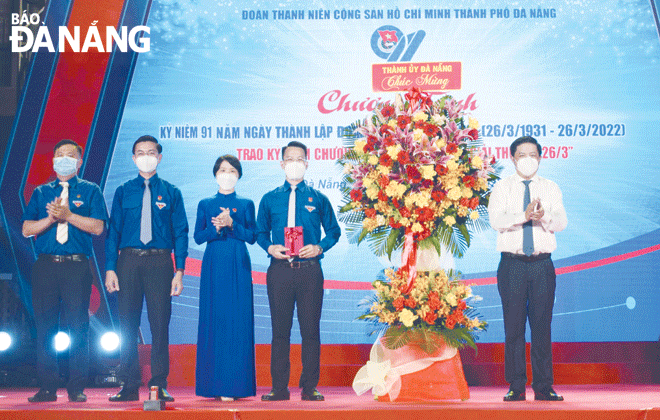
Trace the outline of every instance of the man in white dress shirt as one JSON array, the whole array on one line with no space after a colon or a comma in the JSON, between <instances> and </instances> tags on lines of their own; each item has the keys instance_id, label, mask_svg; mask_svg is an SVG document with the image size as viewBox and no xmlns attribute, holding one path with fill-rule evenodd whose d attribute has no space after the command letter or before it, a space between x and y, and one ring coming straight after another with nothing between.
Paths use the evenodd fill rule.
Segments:
<instances>
[{"instance_id":1,"label":"man in white dress shirt","mask_svg":"<svg viewBox=\"0 0 660 420\"><path fill-rule=\"evenodd\" d=\"M497 275L497 283L502 302L505 336L505 377L510 386L509 392L504 396L504 401L525 401L526 367L525 340L525 325L528 317L531 331L531 359L533 380L532 385L536 400L563 401L563 397L553 390L553 376L551 338L551 325L556 283L555 269L550 255L556 248L555 232L563 230L568 225L560 188L553 182L537 175L538 167L541 160L542 149L536 139L527 136L516 139L510 146L512 160L516 168L516 174L498 181L493 188L488 207L491 226L498 231L497 250L502 253Z\"/></svg>"}]
</instances>

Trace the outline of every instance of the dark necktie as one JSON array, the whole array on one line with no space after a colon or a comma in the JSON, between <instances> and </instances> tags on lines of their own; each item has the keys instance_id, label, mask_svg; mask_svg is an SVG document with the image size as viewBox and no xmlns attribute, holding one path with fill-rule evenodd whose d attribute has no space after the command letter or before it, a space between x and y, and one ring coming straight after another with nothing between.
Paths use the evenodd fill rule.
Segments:
<instances>
[{"instance_id":1,"label":"dark necktie","mask_svg":"<svg viewBox=\"0 0 660 420\"><path fill-rule=\"evenodd\" d=\"M534 253L533 231L533 223L531 219L523 224L523 251L525 255L530 256ZM531 201L531 197L529 183L530 185L531 180L526 180L522 182L525 184L525 189L523 205L523 211L527 211L526 210Z\"/></svg>"}]
</instances>

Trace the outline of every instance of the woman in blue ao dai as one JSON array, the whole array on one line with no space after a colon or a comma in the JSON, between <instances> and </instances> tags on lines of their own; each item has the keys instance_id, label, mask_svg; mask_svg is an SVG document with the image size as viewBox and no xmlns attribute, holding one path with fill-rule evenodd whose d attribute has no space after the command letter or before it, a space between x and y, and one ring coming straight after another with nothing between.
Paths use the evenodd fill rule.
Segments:
<instances>
[{"instance_id":1,"label":"woman in blue ao dai","mask_svg":"<svg viewBox=\"0 0 660 420\"><path fill-rule=\"evenodd\" d=\"M198 244L206 243L201 269L198 336L196 370L196 394L200 396L228 400L256 395L253 294L251 271L251 263L246 244L254 244L256 239L255 222L255 208L252 200L238 196L235 191L235 186L242 173L241 163L234 155L224 155L217 159L213 169L219 188L218 193L199 202L193 240Z\"/></svg>"}]
</instances>

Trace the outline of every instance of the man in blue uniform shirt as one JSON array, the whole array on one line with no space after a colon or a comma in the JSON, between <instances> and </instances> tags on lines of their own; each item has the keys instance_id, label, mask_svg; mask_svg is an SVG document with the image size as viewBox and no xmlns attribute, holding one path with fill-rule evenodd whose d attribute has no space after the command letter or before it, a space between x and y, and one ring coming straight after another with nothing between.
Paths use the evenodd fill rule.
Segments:
<instances>
[{"instance_id":1,"label":"man in blue uniform shirt","mask_svg":"<svg viewBox=\"0 0 660 420\"><path fill-rule=\"evenodd\" d=\"M101 191L97 185L76 177L82 163L82 148L72 140L61 140L54 148L53 168L58 179L35 188L23 216L22 234L26 237L36 236L35 249L38 256L32 271L32 296L37 336L37 372L42 388L28 401L33 402L56 401L59 378L58 363L53 341L61 318L70 338L68 396L71 402L85 402L87 398L83 391L88 379L89 355L88 339L90 294L93 279L88 258L93 254L92 235L101 235L107 220L107 212Z\"/></svg>"},{"instance_id":2,"label":"man in blue uniform shirt","mask_svg":"<svg viewBox=\"0 0 660 420\"><path fill-rule=\"evenodd\" d=\"M138 356L138 331L141 319L143 299L146 299L148 316L152 337L151 360L151 378L147 386L158 386L158 399L166 401L175 400L166 390L169 371L169 326L171 315L171 297L180 295L183 289L182 279L188 250L188 226L182 195L179 189L158 177L156 170L162 158L162 147L153 136L142 136L133 144L133 159L139 171L139 176L118 187L114 196L106 242L106 288L110 293L118 291L118 310L121 328L121 352L119 378L123 383L122 389L108 400L113 402L138 400L141 377ZM176 265L176 272L171 257L173 249Z\"/></svg>"},{"instance_id":3,"label":"man in blue uniform shirt","mask_svg":"<svg viewBox=\"0 0 660 420\"><path fill-rule=\"evenodd\" d=\"M306 185L303 179L308 164L306 145L293 140L282 149L281 167L285 170L286 180L284 185L267 193L260 202L257 219L257 242L271 256L271 263L267 271L267 291L271 315L272 332L271 363L272 391L260 397L264 401L290 400L288 386L290 371L290 337L294 307L296 306L302 341L302 362L303 368L299 384L302 389L301 399L311 401L323 401L325 397L316 390L319 381L320 363L320 323L323 295L323 275L320 263L323 253L336 244L341 232L328 197ZM290 249L285 246L285 229L287 228L302 227L303 245L296 256L286 255ZM321 226L326 235L321 238Z\"/></svg>"}]
</instances>

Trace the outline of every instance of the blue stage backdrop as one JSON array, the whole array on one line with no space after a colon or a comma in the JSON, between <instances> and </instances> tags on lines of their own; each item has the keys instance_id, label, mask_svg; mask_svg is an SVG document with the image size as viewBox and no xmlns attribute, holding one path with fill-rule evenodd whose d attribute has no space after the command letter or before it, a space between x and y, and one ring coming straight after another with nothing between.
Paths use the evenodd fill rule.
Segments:
<instances>
[{"instance_id":1,"label":"blue stage backdrop","mask_svg":"<svg viewBox=\"0 0 660 420\"><path fill-rule=\"evenodd\" d=\"M194 243L192 236L198 202L217 190L211 167L219 155L232 152L243 162L243 175L236 192L255 201L284 181L278 148L295 138L311 148L307 182L327 195L336 206L340 205L341 169L334 163L344 148L344 127L371 114L376 103L390 101L412 80L454 95L480 124L480 134L487 149L502 163L504 177L514 172L507 147L517 136L534 135L544 147L539 174L557 182L563 191L569 223L566 230L557 234L558 250L552 255L559 273L553 323L553 341L656 341L660 331L660 289L657 271L660 261L660 168L656 151L660 146L660 42L656 0L510 1L367 1L354 6L338 1L283 1L152 0L146 24L150 29L150 51L138 54L120 125L110 138L115 148L105 176L104 195L110 209L116 187L137 173L131 158L131 145L141 134L155 135L164 147L158 175L181 188L191 229L190 255L183 296L174 299L171 343L196 343L199 290L199 263L205 248ZM370 294L370 283L382 269L399 263L374 256L367 246L350 244L344 235L323 261L326 284L322 323L322 343L372 343L367 324L354 319L361 314L358 302ZM453 262L482 298L477 309L490 326L480 337L480 342L504 342L502 314L494 276L500 256L495 249L496 231L477 232L465 257ZM264 280L269 261L266 253L256 245L249 248L254 270L256 342L270 344L270 320ZM292 342L300 342L299 333L293 332ZM148 328L143 329L149 343Z\"/></svg>"}]
</instances>

